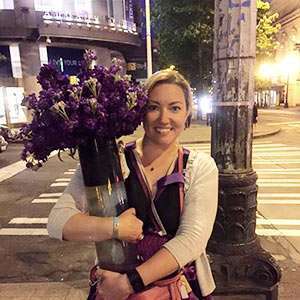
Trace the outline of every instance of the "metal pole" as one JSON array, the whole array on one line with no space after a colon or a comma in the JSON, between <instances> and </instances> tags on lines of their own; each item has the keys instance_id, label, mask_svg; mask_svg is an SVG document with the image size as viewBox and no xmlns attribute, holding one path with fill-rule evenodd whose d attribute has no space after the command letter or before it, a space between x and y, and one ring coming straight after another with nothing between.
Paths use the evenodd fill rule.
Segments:
<instances>
[{"instance_id":1,"label":"metal pole","mask_svg":"<svg viewBox=\"0 0 300 300\"><path fill-rule=\"evenodd\" d=\"M150 0L145 0L146 16L146 37L147 63L147 77L149 78L152 74L152 54L151 35L151 30L150 11Z\"/></svg>"},{"instance_id":2,"label":"metal pole","mask_svg":"<svg viewBox=\"0 0 300 300\"><path fill-rule=\"evenodd\" d=\"M215 0L214 69L214 89L215 93L212 132L212 154L217 164L219 171L219 202L217 218L208 249L211 254L212 268L217 285L216 295L222 295L222 299L230 300L236 295L252 295L246 299L258 299L260 294L267 295L266 299L275 300L278 296L278 283L280 279L280 269L270 254L263 250L255 233L256 224L257 192L257 176L252 167L252 138L253 134L252 121L254 98L254 76L256 24L256 0Z\"/></svg>"},{"instance_id":3,"label":"metal pole","mask_svg":"<svg viewBox=\"0 0 300 300\"><path fill-rule=\"evenodd\" d=\"M289 87L289 78L290 76L288 72L287 79L287 83L286 84L287 88L286 93L286 97L284 107L287 108L288 108L288 101Z\"/></svg>"}]
</instances>

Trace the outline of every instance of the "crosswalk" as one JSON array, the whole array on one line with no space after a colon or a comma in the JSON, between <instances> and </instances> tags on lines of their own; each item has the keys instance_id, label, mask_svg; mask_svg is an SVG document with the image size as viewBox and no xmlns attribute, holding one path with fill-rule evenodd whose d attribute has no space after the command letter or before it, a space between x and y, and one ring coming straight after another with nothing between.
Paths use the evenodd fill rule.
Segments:
<instances>
[{"instance_id":1,"label":"crosswalk","mask_svg":"<svg viewBox=\"0 0 300 300\"><path fill-rule=\"evenodd\" d=\"M300 147L290 146L283 144L270 141L255 142L253 146L253 167L259 176L257 182L259 189L258 188L257 226L256 231L259 236L282 236L300 238ZM47 219L44 215L39 218L20 218L16 216L9 223L9 227L0 228L0 235L47 235L46 227ZM32 200L32 205L36 205L55 204L65 188L69 184L71 176L75 173L75 169L69 169L64 172L63 177L55 179L51 184L49 192L41 194ZM210 144L188 144L184 147L210 153ZM31 224L33 228L27 227Z\"/></svg>"}]
</instances>

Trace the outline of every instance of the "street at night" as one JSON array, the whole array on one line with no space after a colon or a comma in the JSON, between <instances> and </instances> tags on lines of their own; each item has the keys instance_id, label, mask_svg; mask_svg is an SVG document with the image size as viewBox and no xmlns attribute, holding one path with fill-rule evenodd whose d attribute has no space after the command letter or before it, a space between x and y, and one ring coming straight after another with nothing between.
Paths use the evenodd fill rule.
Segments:
<instances>
[{"instance_id":1,"label":"street at night","mask_svg":"<svg viewBox=\"0 0 300 300\"><path fill-rule=\"evenodd\" d=\"M47 218L51 208L67 185L79 162L63 154L63 163L55 156L50 159L43 168L36 172L26 169L19 171L16 175L1 181L1 206L0 253L3 258L0 263L0 283L37 282L67 282L71 285L76 285L79 281L83 287L87 282L89 267L94 263L94 244L83 242L62 242L48 238L46 228ZM256 232L261 238L262 246L269 250L279 263L283 271L283 276L280 291L295 293L298 287L291 287L290 277L296 279L300 274L300 214L299 210L300 200L300 111L277 111L259 110L259 128L266 126L275 130L281 128L280 132L274 135L254 140L253 151L253 168L257 172L259 189L258 196L257 227ZM9 176L4 172L19 160L19 155L22 145L18 144L11 144L6 152L0 153L1 176ZM210 151L210 143L187 143L193 138L187 130L184 134L184 146L206 152ZM199 133L210 130L204 125L198 126ZM194 124L193 131L193 136L196 131Z\"/></svg>"}]
</instances>

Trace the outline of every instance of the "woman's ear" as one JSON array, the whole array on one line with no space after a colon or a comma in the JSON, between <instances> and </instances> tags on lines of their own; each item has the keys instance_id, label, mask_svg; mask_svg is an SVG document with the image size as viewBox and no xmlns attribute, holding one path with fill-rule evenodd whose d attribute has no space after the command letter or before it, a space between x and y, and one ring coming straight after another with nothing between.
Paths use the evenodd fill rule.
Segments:
<instances>
[{"instance_id":1,"label":"woman's ear","mask_svg":"<svg viewBox=\"0 0 300 300\"><path fill-rule=\"evenodd\" d=\"M192 116L193 115L189 114L185 122L185 129L189 128L191 124Z\"/></svg>"}]
</instances>

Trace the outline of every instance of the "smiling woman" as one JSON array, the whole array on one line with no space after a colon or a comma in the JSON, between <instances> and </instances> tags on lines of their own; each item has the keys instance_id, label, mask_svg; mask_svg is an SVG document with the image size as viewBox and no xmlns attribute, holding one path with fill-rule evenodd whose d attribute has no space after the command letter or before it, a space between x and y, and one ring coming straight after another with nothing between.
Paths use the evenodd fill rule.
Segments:
<instances>
[{"instance_id":1,"label":"smiling woman","mask_svg":"<svg viewBox=\"0 0 300 300\"><path fill-rule=\"evenodd\" d=\"M121 214L119 228L121 234L124 229L138 232L141 220L143 225L143 234L136 239L138 262L136 268L123 274L94 267L91 278L93 282L89 299L128 299L132 300L145 299L210 299L215 286L205 248L213 228L217 207L218 181L218 170L212 158L204 153L183 148L177 140L183 130L189 126L191 116L192 98L190 87L187 81L176 70L166 69L153 74L146 84L149 99L143 121L145 134L142 138L125 146L124 150L126 171L124 173L126 190L129 206L135 210L131 212L140 220L133 219L128 223ZM102 239L111 238L111 234L104 233L114 231L114 225L108 222L101 226L98 219L85 215L79 208L86 199L82 189L82 175L78 171L75 179L73 179L64 195L53 209L49 219L48 229L52 229L52 236L72 240L81 240L87 235L93 239L93 232L103 231ZM58 215L64 215L64 222L56 222ZM122 239L120 233L117 238Z\"/></svg>"}]
</instances>

